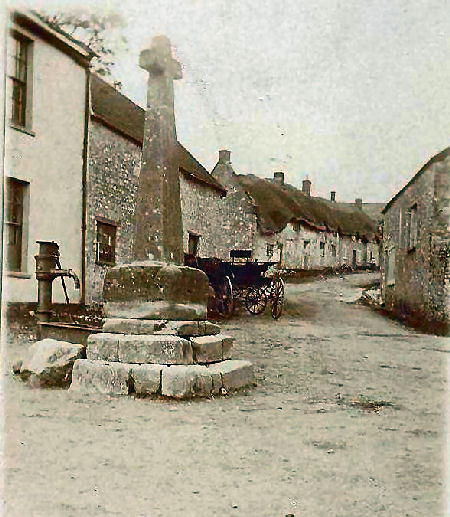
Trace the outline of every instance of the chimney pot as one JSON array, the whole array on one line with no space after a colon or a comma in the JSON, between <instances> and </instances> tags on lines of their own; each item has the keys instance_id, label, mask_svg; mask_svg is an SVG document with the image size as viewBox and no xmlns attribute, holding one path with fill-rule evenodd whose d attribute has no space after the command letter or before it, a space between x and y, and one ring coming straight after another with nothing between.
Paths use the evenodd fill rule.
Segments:
<instances>
[{"instance_id":1,"label":"chimney pot","mask_svg":"<svg viewBox=\"0 0 450 517\"><path fill-rule=\"evenodd\" d=\"M231 161L231 151L227 150L219 150L219 163L230 163Z\"/></svg>"},{"instance_id":2,"label":"chimney pot","mask_svg":"<svg viewBox=\"0 0 450 517\"><path fill-rule=\"evenodd\" d=\"M330 198L332 202L335 202L336 200L336 193L335 191L331 191L330 194Z\"/></svg>"},{"instance_id":3,"label":"chimney pot","mask_svg":"<svg viewBox=\"0 0 450 517\"><path fill-rule=\"evenodd\" d=\"M302 192L308 196L309 198L311 195L311 181L308 179L304 179L302 185Z\"/></svg>"},{"instance_id":4,"label":"chimney pot","mask_svg":"<svg viewBox=\"0 0 450 517\"><path fill-rule=\"evenodd\" d=\"M279 172L274 172L274 180L277 184L282 185L284 185L284 172L278 171Z\"/></svg>"}]
</instances>

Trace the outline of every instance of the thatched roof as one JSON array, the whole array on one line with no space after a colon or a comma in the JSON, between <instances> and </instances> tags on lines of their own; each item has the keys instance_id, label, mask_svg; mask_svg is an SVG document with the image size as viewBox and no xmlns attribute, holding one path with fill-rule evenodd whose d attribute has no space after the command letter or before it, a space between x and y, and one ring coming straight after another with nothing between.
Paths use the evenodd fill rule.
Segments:
<instances>
[{"instance_id":1,"label":"thatched roof","mask_svg":"<svg viewBox=\"0 0 450 517\"><path fill-rule=\"evenodd\" d=\"M362 202L362 208L363 212L367 214L371 219L378 223L382 222L382 211L386 203L372 203ZM332 201L328 199L322 198L315 198L326 203L330 206L338 209L349 210L353 211L357 209L356 204L351 202Z\"/></svg>"},{"instance_id":2,"label":"thatched roof","mask_svg":"<svg viewBox=\"0 0 450 517\"><path fill-rule=\"evenodd\" d=\"M91 79L91 104L92 116L102 122L102 123L142 146L143 141L145 114L144 109L137 105L106 82L97 75L92 74ZM184 175L190 179L204 184L214 189L223 195L226 191L208 172L182 144L178 142L177 156L178 156L180 170Z\"/></svg>"},{"instance_id":3,"label":"thatched roof","mask_svg":"<svg viewBox=\"0 0 450 517\"><path fill-rule=\"evenodd\" d=\"M372 240L376 239L377 229L376 223L360 210L345 210L332 207L327 203L315 198L311 198L293 186L286 184L282 186L272 181L257 177L253 175L237 175L238 180L254 203L260 229L262 233L271 234L279 232L285 228L289 222L300 222L317 231L328 231L337 232L343 235L353 235Z\"/></svg>"}]
</instances>

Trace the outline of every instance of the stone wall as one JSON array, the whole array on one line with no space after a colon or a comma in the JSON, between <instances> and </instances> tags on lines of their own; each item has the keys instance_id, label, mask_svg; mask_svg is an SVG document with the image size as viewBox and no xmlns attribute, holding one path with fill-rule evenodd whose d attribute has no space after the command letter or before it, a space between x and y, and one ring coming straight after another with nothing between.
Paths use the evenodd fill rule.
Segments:
<instances>
[{"instance_id":1,"label":"stone wall","mask_svg":"<svg viewBox=\"0 0 450 517\"><path fill-rule=\"evenodd\" d=\"M252 249L254 258L260 261L282 261L283 266L289 269L313 269L336 268L344 262L352 263L353 249L357 249L357 266L361 266L368 258L370 248L378 264L377 244L371 243L366 245L358 240L329 233L312 231L308 226L288 224L281 232L266 236L259 231L255 208L251 200L242 188L226 156L222 156L211 174L228 190L225 197L220 191L180 173L180 186L183 229L183 251L189 253L189 233L199 237L197 254L201 257L214 257L229 261L232 249ZM87 258L88 302L103 300L103 281L108 266L98 264L96 258L96 226L98 217L117 224L116 247L116 264L122 264L132 260L135 204L142 147L93 119L90 128L90 148L88 202Z\"/></svg>"},{"instance_id":2,"label":"stone wall","mask_svg":"<svg viewBox=\"0 0 450 517\"><path fill-rule=\"evenodd\" d=\"M198 255L202 257L216 257L228 261L230 257L229 252L233 249L252 249L252 237L256 227L256 217L253 212L248 210L248 204L243 198L243 194L232 190L228 191L226 196L222 197L218 191L200 183L188 179L181 174L181 201L183 224L183 249L187 254L188 250L189 232L199 236L199 244Z\"/></svg>"},{"instance_id":3,"label":"stone wall","mask_svg":"<svg viewBox=\"0 0 450 517\"><path fill-rule=\"evenodd\" d=\"M353 250L357 251L355 267L362 267L368 264L372 258L375 265L379 265L378 243L374 242L365 243L355 238L344 236L338 234L314 231L304 225L294 225L290 223L281 232L271 235L263 235L259 232L255 234L253 244L254 258L264 261L270 260L277 261L281 258L283 267L290 269L318 270L328 268L336 268L344 264L353 265Z\"/></svg>"},{"instance_id":4,"label":"stone wall","mask_svg":"<svg viewBox=\"0 0 450 517\"><path fill-rule=\"evenodd\" d=\"M122 264L132 260L135 203L140 170L141 150L140 145L114 131L95 119L91 119L90 130L89 157L87 243L87 302L103 300L103 280L109 266L97 264L96 235L97 218L108 220L117 224L116 245L116 264ZM203 257L216 257L228 260L230 249L248 249L252 247L252 238L256 228L256 217L245 195L241 191L230 190L224 198L218 190L191 179L180 173L180 186L183 223L183 251L188 252L189 232L199 236L199 245L198 254Z\"/></svg>"},{"instance_id":5,"label":"stone wall","mask_svg":"<svg viewBox=\"0 0 450 517\"><path fill-rule=\"evenodd\" d=\"M87 237L86 241L87 269L87 302L104 300L102 295L104 277L108 266L97 263L96 234L97 218L102 218L117 224L116 243L116 264L126 263L132 260L132 249L133 243L135 199L138 183L140 169L141 149L139 145L108 128L91 117L89 149L88 198Z\"/></svg>"},{"instance_id":6,"label":"stone wall","mask_svg":"<svg viewBox=\"0 0 450 517\"><path fill-rule=\"evenodd\" d=\"M449 246L448 217L448 179L450 171L450 157L443 160L432 163L394 200L384 215L383 229L384 245L382 291L386 309L413 323L423 323L431 330L439 331L448 325L449 268L448 263ZM417 215L417 239L413 247L408 237L409 227L408 212L415 206Z\"/></svg>"}]
</instances>

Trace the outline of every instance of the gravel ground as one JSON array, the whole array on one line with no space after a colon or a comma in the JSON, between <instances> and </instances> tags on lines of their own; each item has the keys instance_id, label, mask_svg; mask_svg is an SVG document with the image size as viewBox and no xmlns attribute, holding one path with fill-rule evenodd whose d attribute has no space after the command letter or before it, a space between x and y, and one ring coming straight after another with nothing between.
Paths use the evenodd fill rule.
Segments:
<instances>
[{"instance_id":1,"label":"gravel ground","mask_svg":"<svg viewBox=\"0 0 450 517\"><path fill-rule=\"evenodd\" d=\"M61 390L30 390L7 372L3 384L5 396L4 483L5 515L11 516L167 516L320 516L364 517L373 516L442 516L446 514L445 453L446 449L445 412L448 402L446 363L450 346L448 339L414 332L364 306L352 303L359 295L361 286L374 276L352 275L287 286L286 311L279 321L273 321L269 314L256 317L244 314L223 324L224 330L236 338L235 357L249 359L254 363L259 387L230 397L188 402L172 402L143 399L82 396ZM7 344L7 368L29 346L24 337Z\"/></svg>"}]
</instances>

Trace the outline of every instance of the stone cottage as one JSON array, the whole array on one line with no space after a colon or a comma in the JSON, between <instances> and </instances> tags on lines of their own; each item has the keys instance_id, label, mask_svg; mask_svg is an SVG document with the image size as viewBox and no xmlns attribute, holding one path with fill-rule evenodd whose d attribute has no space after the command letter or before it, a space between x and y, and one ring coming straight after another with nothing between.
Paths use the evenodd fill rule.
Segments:
<instances>
[{"instance_id":1,"label":"stone cottage","mask_svg":"<svg viewBox=\"0 0 450 517\"><path fill-rule=\"evenodd\" d=\"M230 151L219 150L219 159L211 174L179 143L179 162L184 254L193 256L212 257L228 260L232 249L251 250L253 258L262 261L282 262L286 268L321 269L327 267L337 267L344 262L352 263L355 267L365 264L371 259L378 261L378 246L376 242L376 224L360 210L340 210L278 181L269 181L250 175L238 175L232 168ZM135 194L137 189L144 123L144 110L135 104L96 75L91 76L91 112L89 134L89 169L87 193L87 241L88 300L102 300L103 277L109 266L130 261L134 226Z\"/></svg>"},{"instance_id":2,"label":"stone cottage","mask_svg":"<svg viewBox=\"0 0 450 517\"><path fill-rule=\"evenodd\" d=\"M231 153L227 150L219 150L219 159L211 174L179 143L179 162L184 254L193 256L212 257L228 260L232 249L251 250L253 258L262 261L281 262L285 268L300 269L336 268L345 263L357 267L372 263L378 264L378 245L377 224L361 210L356 207L329 206L326 202L284 183L284 174L275 172L275 180L267 180L251 175L236 174L231 163ZM108 267L131 260L135 201L143 136L144 110L94 74L91 80L91 111L89 139L88 213L87 248L88 300L100 301L104 275ZM309 180L304 180L305 189Z\"/></svg>"},{"instance_id":3,"label":"stone cottage","mask_svg":"<svg viewBox=\"0 0 450 517\"><path fill-rule=\"evenodd\" d=\"M389 202L383 210L383 255L382 278L382 299L387 310L412 323L422 325L434 332L440 333L448 330L450 295L449 249L450 244L449 233L450 213L449 209L450 175L450 147L429 160L406 185Z\"/></svg>"},{"instance_id":4,"label":"stone cottage","mask_svg":"<svg viewBox=\"0 0 450 517\"><path fill-rule=\"evenodd\" d=\"M313 269L336 268L344 264L360 267L372 262L378 265L378 255L379 241L376 223L361 210L331 206L319 198L310 197L311 180L303 180L302 191L284 182L284 172L274 172L274 179L265 179L249 174L236 174L231 164L229 151L220 151L218 162L211 173L229 192L245 193L247 201L241 206L249 221L252 213L257 217L252 226L251 248L255 259L262 261L279 261L287 269Z\"/></svg>"}]
</instances>

